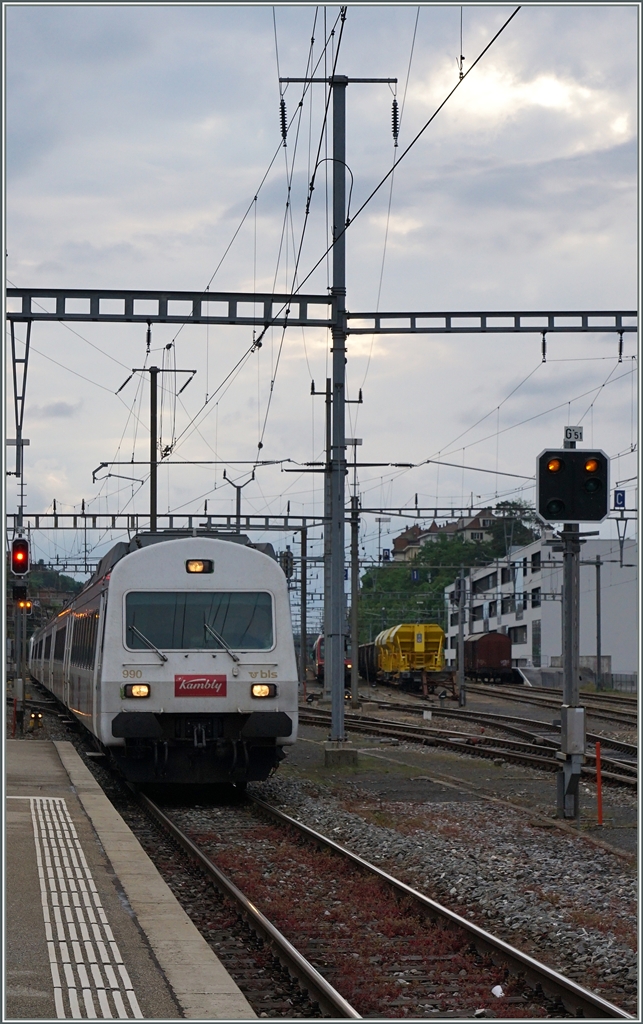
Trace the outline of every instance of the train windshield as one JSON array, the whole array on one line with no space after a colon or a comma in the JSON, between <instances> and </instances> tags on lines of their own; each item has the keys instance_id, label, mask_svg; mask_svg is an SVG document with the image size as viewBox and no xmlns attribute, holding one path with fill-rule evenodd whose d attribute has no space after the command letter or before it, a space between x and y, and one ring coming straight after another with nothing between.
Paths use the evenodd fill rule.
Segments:
<instances>
[{"instance_id":1,"label":"train windshield","mask_svg":"<svg viewBox=\"0 0 643 1024\"><path fill-rule=\"evenodd\" d=\"M267 650L273 646L272 596L264 592L209 592L193 593L165 592L133 592L126 595L126 646L131 649L149 649L140 634L161 650L223 650L226 646L232 649L251 650Z\"/></svg>"}]
</instances>

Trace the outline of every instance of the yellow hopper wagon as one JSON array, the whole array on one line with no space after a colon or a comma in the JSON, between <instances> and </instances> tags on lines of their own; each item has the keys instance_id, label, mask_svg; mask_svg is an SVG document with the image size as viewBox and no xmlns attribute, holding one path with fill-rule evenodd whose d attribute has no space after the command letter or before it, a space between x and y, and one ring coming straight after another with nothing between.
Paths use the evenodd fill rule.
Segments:
<instances>
[{"instance_id":1,"label":"yellow hopper wagon","mask_svg":"<svg viewBox=\"0 0 643 1024\"><path fill-rule=\"evenodd\" d=\"M424 694L434 692L434 687L452 683L451 672L445 670L444 645L445 636L442 627L433 623L402 623L384 630L375 639L373 643L360 648L360 666L362 673L368 681L378 680L411 690L418 690Z\"/></svg>"}]
</instances>

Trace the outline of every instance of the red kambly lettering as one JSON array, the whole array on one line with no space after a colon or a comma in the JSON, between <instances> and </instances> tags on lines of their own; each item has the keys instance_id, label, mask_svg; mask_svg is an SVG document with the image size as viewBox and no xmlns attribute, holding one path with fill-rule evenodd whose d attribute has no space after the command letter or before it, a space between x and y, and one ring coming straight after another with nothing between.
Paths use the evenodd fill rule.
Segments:
<instances>
[{"instance_id":1,"label":"red kambly lettering","mask_svg":"<svg viewBox=\"0 0 643 1024\"><path fill-rule=\"evenodd\" d=\"M223 675L175 675L175 697L225 697L227 692L227 677Z\"/></svg>"}]
</instances>

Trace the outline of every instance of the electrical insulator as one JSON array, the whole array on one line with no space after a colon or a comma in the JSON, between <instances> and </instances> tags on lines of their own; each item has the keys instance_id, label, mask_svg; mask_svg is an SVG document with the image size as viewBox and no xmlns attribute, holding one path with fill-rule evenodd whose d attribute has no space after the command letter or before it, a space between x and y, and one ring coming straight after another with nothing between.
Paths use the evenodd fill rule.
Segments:
<instances>
[{"instance_id":1,"label":"electrical insulator","mask_svg":"<svg viewBox=\"0 0 643 1024\"><path fill-rule=\"evenodd\" d=\"M281 552L279 556L279 561L282 569L285 575L288 579L292 578L294 571L294 555L288 546L285 551Z\"/></svg>"},{"instance_id":2,"label":"electrical insulator","mask_svg":"<svg viewBox=\"0 0 643 1024\"><path fill-rule=\"evenodd\" d=\"M286 105L283 96L280 101L280 119L281 133L284 145L286 145L287 128L287 124Z\"/></svg>"},{"instance_id":3,"label":"electrical insulator","mask_svg":"<svg viewBox=\"0 0 643 1024\"><path fill-rule=\"evenodd\" d=\"M397 100L398 99L394 98L392 108L392 132L394 140L394 145L398 146L399 126L399 110Z\"/></svg>"}]
</instances>

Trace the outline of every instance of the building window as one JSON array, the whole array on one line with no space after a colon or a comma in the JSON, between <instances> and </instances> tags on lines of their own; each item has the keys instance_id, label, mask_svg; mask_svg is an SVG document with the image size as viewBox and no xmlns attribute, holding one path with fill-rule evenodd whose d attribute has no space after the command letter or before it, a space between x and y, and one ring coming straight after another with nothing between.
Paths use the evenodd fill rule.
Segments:
<instances>
[{"instance_id":1,"label":"building window","mask_svg":"<svg viewBox=\"0 0 643 1024\"><path fill-rule=\"evenodd\" d=\"M540 572L541 566L541 552L537 551L532 554L531 559L531 569L532 573Z\"/></svg>"},{"instance_id":2,"label":"building window","mask_svg":"<svg viewBox=\"0 0 643 1024\"><path fill-rule=\"evenodd\" d=\"M501 614L512 614L515 610L515 604L513 596L502 598L501 605Z\"/></svg>"},{"instance_id":3,"label":"building window","mask_svg":"<svg viewBox=\"0 0 643 1024\"><path fill-rule=\"evenodd\" d=\"M541 620L532 620L532 663L535 668L541 667Z\"/></svg>"},{"instance_id":4,"label":"building window","mask_svg":"<svg viewBox=\"0 0 643 1024\"><path fill-rule=\"evenodd\" d=\"M458 625L459 623L459 612L457 611L453 613L452 613L450 617L450 624L451 626Z\"/></svg>"},{"instance_id":5,"label":"building window","mask_svg":"<svg viewBox=\"0 0 643 1024\"><path fill-rule=\"evenodd\" d=\"M531 602L532 608L540 607L541 603L541 588L540 587L532 589L531 594Z\"/></svg>"},{"instance_id":6,"label":"building window","mask_svg":"<svg viewBox=\"0 0 643 1024\"><path fill-rule=\"evenodd\" d=\"M507 567L501 569L501 584L509 583L513 581L513 573L512 569Z\"/></svg>"},{"instance_id":7,"label":"building window","mask_svg":"<svg viewBox=\"0 0 643 1024\"><path fill-rule=\"evenodd\" d=\"M475 580L472 583L472 589L474 594L484 593L495 590L497 585L497 574L495 572Z\"/></svg>"},{"instance_id":8,"label":"building window","mask_svg":"<svg viewBox=\"0 0 643 1024\"><path fill-rule=\"evenodd\" d=\"M450 639L450 647L451 649L455 649L457 647L458 637L457 635L453 635Z\"/></svg>"},{"instance_id":9,"label":"building window","mask_svg":"<svg viewBox=\"0 0 643 1024\"><path fill-rule=\"evenodd\" d=\"M478 621L483 619L483 615L484 605L478 605L473 607L472 611L472 615L471 617L473 621Z\"/></svg>"},{"instance_id":10,"label":"building window","mask_svg":"<svg viewBox=\"0 0 643 1024\"><path fill-rule=\"evenodd\" d=\"M471 533L471 540L474 541L482 541L483 539L483 532L473 531Z\"/></svg>"},{"instance_id":11,"label":"building window","mask_svg":"<svg viewBox=\"0 0 643 1024\"><path fill-rule=\"evenodd\" d=\"M527 644L527 624L509 628L508 632L511 640L512 645Z\"/></svg>"},{"instance_id":12,"label":"building window","mask_svg":"<svg viewBox=\"0 0 643 1024\"><path fill-rule=\"evenodd\" d=\"M492 525L492 520L488 519L483 519L482 522L482 527L485 528L490 528Z\"/></svg>"},{"instance_id":13,"label":"building window","mask_svg":"<svg viewBox=\"0 0 643 1024\"><path fill-rule=\"evenodd\" d=\"M489 618L493 617L497 615L497 601L489 601Z\"/></svg>"}]
</instances>

